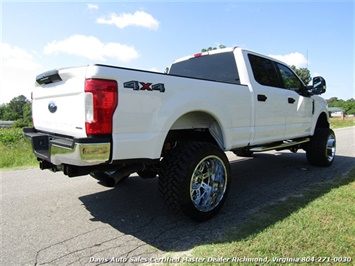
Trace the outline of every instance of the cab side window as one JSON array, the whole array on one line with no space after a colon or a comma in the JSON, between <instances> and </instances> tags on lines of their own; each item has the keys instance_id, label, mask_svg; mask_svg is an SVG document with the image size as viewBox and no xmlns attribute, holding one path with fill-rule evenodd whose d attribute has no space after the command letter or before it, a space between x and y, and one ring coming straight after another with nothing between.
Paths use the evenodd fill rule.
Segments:
<instances>
[{"instance_id":1,"label":"cab side window","mask_svg":"<svg viewBox=\"0 0 355 266\"><path fill-rule=\"evenodd\" d=\"M281 82L279 78L278 71L273 61L270 60L265 58L250 54L248 54L248 56L251 66L253 72L254 78L259 84L267 86L283 88Z\"/></svg>"},{"instance_id":2,"label":"cab side window","mask_svg":"<svg viewBox=\"0 0 355 266\"><path fill-rule=\"evenodd\" d=\"M290 69L284 65L277 63L277 64L284 88L298 92L300 92L302 89L303 85L302 83L297 76L293 73L291 69Z\"/></svg>"}]
</instances>

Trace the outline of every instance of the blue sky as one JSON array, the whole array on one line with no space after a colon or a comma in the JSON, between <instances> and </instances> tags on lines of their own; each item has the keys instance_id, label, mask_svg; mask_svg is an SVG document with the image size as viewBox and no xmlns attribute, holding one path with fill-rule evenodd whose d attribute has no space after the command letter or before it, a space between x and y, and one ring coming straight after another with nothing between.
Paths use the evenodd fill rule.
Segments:
<instances>
[{"instance_id":1,"label":"blue sky","mask_svg":"<svg viewBox=\"0 0 355 266\"><path fill-rule=\"evenodd\" d=\"M89 2L85 1L67 2L32 1L24 2L1 0L1 49L0 104L8 102L14 97L22 94L29 98L37 74L56 68L98 63L163 72L175 59L199 52L202 48L217 47L221 44L228 46L241 46L264 54L273 56L297 67L308 67L312 76L321 75L327 80L327 93L323 95L325 98L336 97L346 100L355 97L354 84L354 1L228 1L173 1L119 1Z\"/></svg>"}]
</instances>

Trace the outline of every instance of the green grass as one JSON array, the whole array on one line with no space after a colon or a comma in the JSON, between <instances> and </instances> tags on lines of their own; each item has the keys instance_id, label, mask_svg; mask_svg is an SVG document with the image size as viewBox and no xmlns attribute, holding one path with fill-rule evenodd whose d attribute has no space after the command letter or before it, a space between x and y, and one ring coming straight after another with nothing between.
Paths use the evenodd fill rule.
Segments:
<instances>
[{"instance_id":1,"label":"green grass","mask_svg":"<svg viewBox=\"0 0 355 266\"><path fill-rule=\"evenodd\" d=\"M21 128L2 128L4 129L0 129L0 143L5 144L5 145L15 143L24 138Z\"/></svg>"},{"instance_id":2,"label":"green grass","mask_svg":"<svg viewBox=\"0 0 355 266\"><path fill-rule=\"evenodd\" d=\"M291 263L280 263L273 262L273 258L298 258L301 266L307 263L300 261L304 258L315 265L339 265L328 260L341 257L347 259L351 258L352 262L346 265L351 265L355 259L355 168L345 177L341 177L332 182L325 183L314 186L304 192L302 196L294 197L265 208L257 213L248 217L248 221L240 224L229 230L221 241L214 243L196 247L188 255L192 257L207 258L230 258L228 262L222 265L235 264L231 263L232 257L247 258L268 258L270 265L291 265ZM251 263L242 265L264 265L264 263ZM324 260L322 264L315 261L319 259ZM199 265L190 263L187 265Z\"/></svg>"},{"instance_id":3,"label":"green grass","mask_svg":"<svg viewBox=\"0 0 355 266\"><path fill-rule=\"evenodd\" d=\"M0 169L9 169L25 167L38 165L37 160L32 151L31 145L22 139L15 143L7 144L0 143Z\"/></svg>"},{"instance_id":4,"label":"green grass","mask_svg":"<svg viewBox=\"0 0 355 266\"><path fill-rule=\"evenodd\" d=\"M37 161L32 151L31 144L27 142L24 138L22 133L22 129L18 128L12 128L8 129L0 129L0 169L9 169L25 167L32 166L37 166Z\"/></svg>"},{"instance_id":5,"label":"green grass","mask_svg":"<svg viewBox=\"0 0 355 266\"><path fill-rule=\"evenodd\" d=\"M347 127L355 126L355 118L353 117L347 117L343 120L339 118L330 118L330 124L332 129L338 128Z\"/></svg>"}]
</instances>

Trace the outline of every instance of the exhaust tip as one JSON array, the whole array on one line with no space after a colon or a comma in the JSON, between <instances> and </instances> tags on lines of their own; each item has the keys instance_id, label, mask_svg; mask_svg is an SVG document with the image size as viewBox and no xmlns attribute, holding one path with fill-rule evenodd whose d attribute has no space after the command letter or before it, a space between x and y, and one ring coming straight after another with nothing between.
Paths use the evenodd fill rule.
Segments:
<instances>
[{"instance_id":1,"label":"exhaust tip","mask_svg":"<svg viewBox=\"0 0 355 266\"><path fill-rule=\"evenodd\" d=\"M107 177L106 180L101 180L107 185L105 186L111 187L115 187L118 182L119 181L117 181L113 178Z\"/></svg>"}]
</instances>

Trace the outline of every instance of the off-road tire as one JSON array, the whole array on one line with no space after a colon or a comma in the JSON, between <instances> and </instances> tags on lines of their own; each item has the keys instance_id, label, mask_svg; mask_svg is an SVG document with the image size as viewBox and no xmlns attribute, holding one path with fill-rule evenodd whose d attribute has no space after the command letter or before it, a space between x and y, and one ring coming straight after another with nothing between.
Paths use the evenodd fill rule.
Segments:
<instances>
[{"instance_id":1,"label":"off-road tire","mask_svg":"<svg viewBox=\"0 0 355 266\"><path fill-rule=\"evenodd\" d=\"M317 128L314 135L311 140L308 144L306 151L307 160L310 164L315 166L326 167L330 166L333 162L335 158L336 144L336 139L335 134L333 130L328 128Z\"/></svg>"},{"instance_id":2,"label":"off-road tire","mask_svg":"<svg viewBox=\"0 0 355 266\"><path fill-rule=\"evenodd\" d=\"M187 142L179 144L162 159L162 168L159 174L159 190L162 197L171 209L188 216L194 220L201 221L207 220L215 215L222 207L227 196L230 185L230 167L229 162L224 152L217 146L209 143L199 142Z\"/></svg>"}]
</instances>

